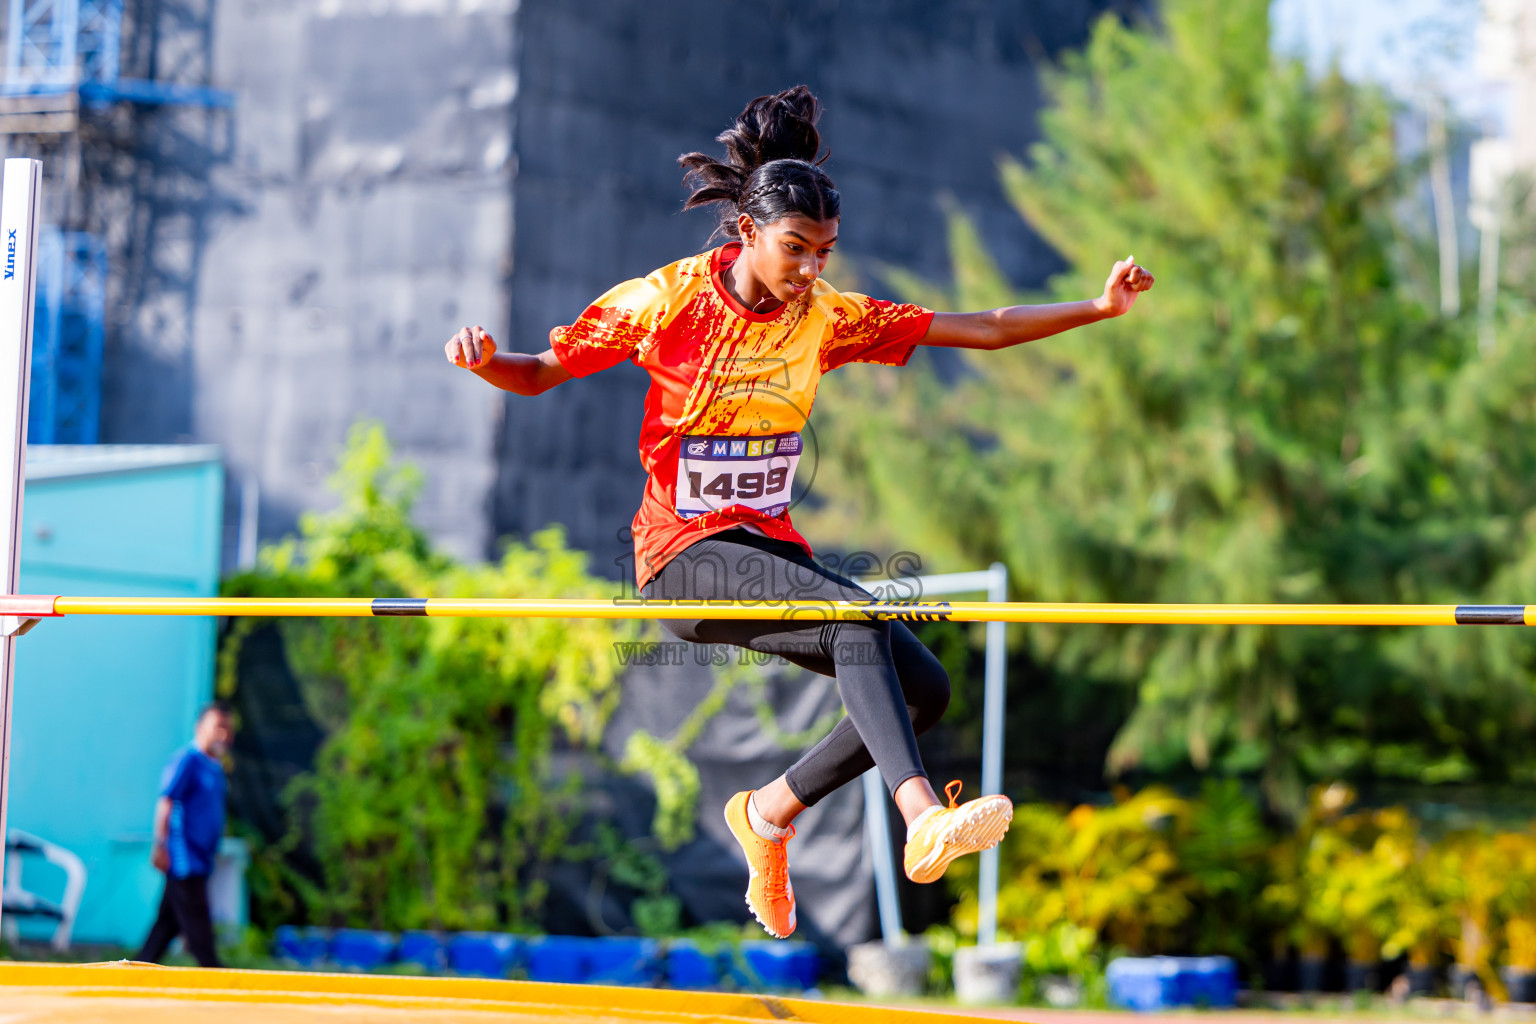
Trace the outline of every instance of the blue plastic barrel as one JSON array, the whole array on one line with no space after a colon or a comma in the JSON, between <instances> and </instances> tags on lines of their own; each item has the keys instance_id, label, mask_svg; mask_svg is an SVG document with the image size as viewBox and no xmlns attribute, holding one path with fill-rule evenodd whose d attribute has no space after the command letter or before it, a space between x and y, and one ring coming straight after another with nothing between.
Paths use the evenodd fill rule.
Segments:
<instances>
[{"instance_id":1,"label":"blue plastic barrel","mask_svg":"<svg viewBox=\"0 0 1536 1024\"><path fill-rule=\"evenodd\" d=\"M517 961L523 943L519 936L503 933L481 932L465 932L454 935L448 946L448 955L451 968L461 974L500 978L505 977Z\"/></svg>"},{"instance_id":2,"label":"blue plastic barrel","mask_svg":"<svg viewBox=\"0 0 1536 1024\"><path fill-rule=\"evenodd\" d=\"M443 936L437 933L428 931L408 931L401 934L395 957L399 963L413 964L429 971L437 971L445 969L448 965L447 942Z\"/></svg>"},{"instance_id":3,"label":"blue plastic barrel","mask_svg":"<svg viewBox=\"0 0 1536 1024\"><path fill-rule=\"evenodd\" d=\"M1179 958L1166 957L1131 958L1124 957L1110 962L1106 970L1110 1000L1117 1005L1133 1010L1145 1012L1165 1009L1178 1005L1181 993Z\"/></svg>"},{"instance_id":4,"label":"blue plastic barrel","mask_svg":"<svg viewBox=\"0 0 1536 1024\"><path fill-rule=\"evenodd\" d=\"M669 940L665 956L665 977L668 985L675 988L690 989L702 989L718 987L721 979L722 968L720 955L704 953L694 941L685 939Z\"/></svg>"},{"instance_id":5,"label":"blue plastic barrel","mask_svg":"<svg viewBox=\"0 0 1536 1024\"><path fill-rule=\"evenodd\" d=\"M294 963L302 967L311 967L328 957L331 931L321 928L286 926L279 926L274 932L272 950L274 957Z\"/></svg>"},{"instance_id":6,"label":"blue plastic barrel","mask_svg":"<svg viewBox=\"0 0 1536 1024\"><path fill-rule=\"evenodd\" d=\"M1229 1008L1235 1006L1238 981L1236 964L1230 957L1220 956L1179 958L1179 1001L1183 1004L1207 1008Z\"/></svg>"},{"instance_id":7,"label":"blue plastic barrel","mask_svg":"<svg viewBox=\"0 0 1536 1024\"><path fill-rule=\"evenodd\" d=\"M760 986L764 988L802 990L814 987L820 974L820 959L814 947L808 943L775 941L755 941L741 943L741 956L747 969L747 981L750 987Z\"/></svg>"},{"instance_id":8,"label":"blue plastic barrel","mask_svg":"<svg viewBox=\"0 0 1536 1024\"><path fill-rule=\"evenodd\" d=\"M660 945L655 939L615 936L590 940L587 946L586 982L616 985L652 985L658 981L662 972Z\"/></svg>"},{"instance_id":9,"label":"blue plastic barrel","mask_svg":"<svg viewBox=\"0 0 1536 1024\"><path fill-rule=\"evenodd\" d=\"M330 954L331 961L341 967L359 970L372 970L388 962L393 958L398 942L396 936L390 933L356 929L338 929L331 935Z\"/></svg>"},{"instance_id":10,"label":"blue plastic barrel","mask_svg":"<svg viewBox=\"0 0 1536 1024\"><path fill-rule=\"evenodd\" d=\"M525 962L528 979L541 982L578 983L586 981L590 970L590 950L593 940L569 936L541 936L528 940L525 951Z\"/></svg>"}]
</instances>

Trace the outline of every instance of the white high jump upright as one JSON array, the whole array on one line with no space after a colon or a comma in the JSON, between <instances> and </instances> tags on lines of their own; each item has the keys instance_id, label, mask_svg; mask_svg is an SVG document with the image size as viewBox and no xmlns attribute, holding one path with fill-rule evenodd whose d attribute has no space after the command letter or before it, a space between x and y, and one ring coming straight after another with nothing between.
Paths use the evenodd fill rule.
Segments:
<instances>
[{"instance_id":1,"label":"white high jump upright","mask_svg":"<svg viewBox=\"0 0 1536 1024\"><path fill-rule=\"evenodd\" d=\"M6 159L0 186L0 463L0 557L0 594L16 594L19 580L19 548L24 478L24 463L35 296L35 264L42 163L32 159ZM0 851L6 832L15 643L24 621L15 617L0 618ZM6 859L0 852L0 873Z\"/></svg>"},{"instance_id":2,"label":"white high jump upright","mask_svg":"<svg viewBox=\"0 0 1536 1024\"><path fill-rule=\"evenodd\" d=\"M906 941L899 906L893 852L890 845L886 790L878 768L871 768L862 777L865 800L867 839L871 848L882 934L886 945L899 945ZM1004 722L1006 711L1006 623L988 622L986 630L981 787L983 796L1002 792ZM990 602L1005 602L1008 598L1008 576L1005 564L993 563L987 570L861 582L864 587L880 597L931 597L985 591ZM979 854L978 945L987 946L996 943L999 852L996 848Z\"/></svg>"}]
</instances>

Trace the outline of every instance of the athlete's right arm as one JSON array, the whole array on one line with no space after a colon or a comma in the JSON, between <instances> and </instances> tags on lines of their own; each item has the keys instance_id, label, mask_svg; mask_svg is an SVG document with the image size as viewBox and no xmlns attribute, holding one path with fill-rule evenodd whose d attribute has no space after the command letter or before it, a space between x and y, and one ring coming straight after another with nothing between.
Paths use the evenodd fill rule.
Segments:
<instances>
[{"instance_id":1,"label":"athlete's right arm","mask_svg":"<svg viewBox=\"0 0 1536 1024\"><path fill-rule=\"evenodd\" d=\"M496 387L526 396L538 395L571 378L572 374L560 363L551 348L537 355L522 353L498 353L493 338L480 326L462 328L445 345L445 354L450 363L470 370Z\"/></svg>"}]
</instances>

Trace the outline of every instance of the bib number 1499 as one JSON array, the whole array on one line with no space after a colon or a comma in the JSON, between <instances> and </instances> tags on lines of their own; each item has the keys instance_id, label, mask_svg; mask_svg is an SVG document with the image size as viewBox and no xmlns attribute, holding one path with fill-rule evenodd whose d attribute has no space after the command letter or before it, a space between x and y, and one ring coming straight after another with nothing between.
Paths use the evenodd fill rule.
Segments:
<instances>
[{"instance_id":1,"label":"bib number 1499","mask_svg":"<svg viewBox=\"0 0 1536 1024\"><path fill-rule=\"evenodd\" d=\"M801 452L801 436L794 433L769 437L740 438L722 437L685 437L681 439L676 488L676 510L681 517L688 518L736 505L745 506L770 516L780 516L788 507L795 472Z\"/></svg>"},{"instance_id":2,"label":"bib number 1499","mask_svg":"<svg viewBox=\"0 0 1536 1024\"><path fill-rule=\"evenodd\" d=\"M735 498L746 499L778 494L786 489L789 478L789 468L777 467L764 472L752 471L733 474L729 472L718 473L709 483L704 483L704 472L688 471L691 498L710 496L719 498L724 504L731 504Z\"/></svg>"}]
</instances>

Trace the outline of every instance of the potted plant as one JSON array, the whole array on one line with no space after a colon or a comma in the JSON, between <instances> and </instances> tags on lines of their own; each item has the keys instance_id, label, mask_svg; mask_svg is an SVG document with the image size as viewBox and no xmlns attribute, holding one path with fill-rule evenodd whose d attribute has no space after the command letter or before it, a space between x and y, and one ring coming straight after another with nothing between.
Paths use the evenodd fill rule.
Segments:
<instances>
[{"instance_id":1,"label":"potted plant","mask_svg":"<svg viewBox=\"0 0 1536 1024\"><path fill-rule=\"evenodd\" d=\"M999 930L1017 936L1046 937L1060 949L1082 947L1082 936L1092 937L1089 951L1095 956L1100 943L1150 953L1185 921L1192 909L1188 896L1192 883L1180 870L1173 839L1188 824L1189 804L1165 790L1153 786L1107 807L1081 805L1065 813L1049 805L1029 804L1018 806L1010 832L1000 849ZM947 877L961 897L953 918L956 930L964 936L976 933L975 859L954 864ZM962 985L961 973L972 968L991 979L1005 968L1022 970L1025 947L998 952L1009 957L1007 965L957 951L954 970L957 993Z\"/></svg>"},{"instance_id":2,"label":"potted plant","mask_svg":"<svg viewBox=\"0 0 1536 1024\"><path fill-rule=\"evenodd\" d=\"M1434 856L1437 867L1434 877L1439 899L1455 923L1452 944L1455 960L1450 972L1450 986L1453 997L1467 998L1476 992L1489 993L1500 986L1493 970L1489 937L1493 932L1495 905L1505 887L1502 873L1494 855L1492 838L1482 831L1465 831L1449 835L1437 845Z\"/></svg>"},{"instance_id":3,"label":"potted plant","mask_svg":"<svg viewBox=\"0 0 1536 1024\"><path fill-rule=\"evenodd\" d=\"M1435 885L1444 871L1436 850L1427 844L1411 822L1405 820L1405 828L1387 833L1379 839L1374 852L1399 868L1394 884L1389 889L1390 928L1383 943L1382 955L1390 959L1407 956L1406 985L1408 995L1427 995L1433 991L1435 963L1454 931L1454 920L1448 913Z\"/></svg>"},{"instance_id":4,"label":"potted plant","mask_svg":"<svg viewBox=\"0 0 1536 1024\"><path fill-rule=\"evenodd\" d=\"M1453 932L1454 921L1434 897L1424 879L1425 871L1414 870L1393 895L1391 900L1397 922L1383 945L1383 957L1391 959L1406 955L1407 991L1409 995L1428 995L1434 991L1436 962Z\"/></svg>"},{"instance_id":5,"label":"potted plant","mask_svg":"<svg viewBox=\"0 0 1536 1024\"><path fill-rule=\"evenodd\" d=\"M1261 894L1273 877L1268 857L1277 838L1265 824L1259 802L1235 779L1205 780L1197 799L1192 802L1188 828L1176 833L1176 852L1181 872L1193 882L1191 898L1200 909L1182 930L1180 952L1223 954L1234 957L1249 969L1260 968L1265 972L1265 988L1278 988L1277 965L1262 955L1262 936L1272 928L1272 921Z\"/></svg>"},{"instance_id":6,"label":"potted plant","mask_svg":"<svg viewBox=\"0 0 1536 1024\"><path fill-rule=\"evenodd\" d=\"M1098 936L1091 930L1063 920L1045 932L1027 936L1023 940L1023 959L1026 981L1039 1001L1058 1009L1072 1008L1084 1003L1087 987L1098 979L1103 971Z\"/></svg>"},{"instance_id":7,"label":"potted plant","mask_svg":"<svg viewBox=\"0 0 1536 1024\"><path fill-rule=\"evenodd\" d=\"M1180 926L1191 912L1189 880L1181 873L1169 837L1187 819L1188 803L1153 787L1108 807L1080 806L1064 814L1050 805L1021 804L1000 851L999 929L1015 935L1044 934L1063 921L1091 930L1107 942L1142 951ZM962 898L953 917L960 934L976 934L975 859L955 863L948 874Z\"/></svg>"},{"instance_id":8,"label":"potted plant","mask_svg":"<svg viewBox=\"0 0 1536 1024\"><path fill-rule=\"evenodd\" d=\"M1300 992L1315 993L1323 990L1330 943L1328 930L1319 922L1312 896L1311 878L1302 871L1298 862L1290 866L1295 873L1278 880L1265 887L1263 898L1267 907L1277 919L1286 922L1279 934L1283 942L1295 950L1297 955L1296 985ZM1277 950L1277 960L1282 954Z\"/></svg>"},{"instance_id":9,"label":"potted plant","mask_svg":"<svg viewBox=\"0 0 1536 1024\"><path fill-rule=\"evenodd\" d=\"M1293 833L1271 848L1269 859L1271 880L1261 893L1260 901L1269 916L1280 923L1279 939L1297 952L1297 988L1304 993L1322 991L1330 941L1329 918L1316 903L1319 861L1327 859L1317 851L1319 830L1336 818L1353 798L1353 791L1340 783L1324 787L1314 787L1309 794L1308 810ZM1284 956L1278 947L1275 953L1277 961Z\"/></svg>"},{"instance_id":10,"label":"potted plant","mask_svg":"<svg viewBox=\"0 0 1536 1024\"><path fill-rule=\"evenodd\" d=\"M1505 932L1507 963L1499 971L1510 1001L1526 1003L1536 1002L1536 919L1528 910L1525 916L1510 919L1505 925Z\"/></svg>"},{"instance_id":11,"label":"potted plant","mask_svg":"<svg viewBox=\"0 0 1536 1024\"><path fill-rule=\"evenodd\" d=\"M1493 847L1504 885L1496 903L1503 921L1506 962L1499 972L1511 1002L1536 1003L1536 838L1527 833L1509 833L1495 837Z\"/></svg>"},{"instance_id":12,"label":"potted plant","mask_svg":"<svg viewBox=\"0 0 1536 1024\"><path fill-rule=\"evenodd\" d=\"M1382 945L1380 915L1387 901L1380 873L1368 853L1356 850L1343 843L1326 860L1326 870L1316 880L1310 915L1315 923L1340 940L1346 955L1346 990L1351 991L1375 991L1379 986L1379 964Z\"/></svg>"},{"instance_id":13,"label":"potted plant","mask_svg":"<svg viewBox=\"0 0 1536 1024\"><path fill-rule=\"evenodd\" d=\"M1347 987L1350 991L1377 991L1380 987L1380 963L1383 945L1396 927L1395 893L1407 874L1415 854L1416 830L1407 812L1400 808L1357 811L1318 825L1312 835L1302 867L1309 879L1309 901L1303 913L1313 924L1336 937L1346 951Z\"/></svg>"}]
</instances>

